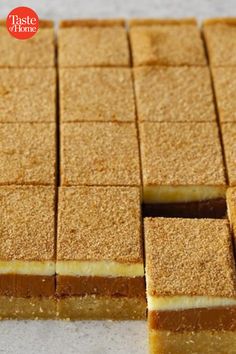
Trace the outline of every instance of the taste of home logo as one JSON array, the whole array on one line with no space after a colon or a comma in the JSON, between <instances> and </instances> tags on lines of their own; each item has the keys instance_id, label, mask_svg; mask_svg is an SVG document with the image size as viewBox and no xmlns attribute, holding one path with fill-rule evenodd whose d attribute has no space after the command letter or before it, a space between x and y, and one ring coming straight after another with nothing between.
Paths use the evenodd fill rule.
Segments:
<instances>
[{"instance_id":1,"label":"taste of home logo","mask_svg":"<svg viewBox=\"0 0 236 354\"><path fill-rule=\"evenodd\" d=\"M30 8L26 7L17 7L10 12L7 17L6 24L8 30L10 34L14 37L18 39L28 39L32 37L37 33L39 26L39 20L38 16L35 11Z\"/></svg>"}]
</instances>

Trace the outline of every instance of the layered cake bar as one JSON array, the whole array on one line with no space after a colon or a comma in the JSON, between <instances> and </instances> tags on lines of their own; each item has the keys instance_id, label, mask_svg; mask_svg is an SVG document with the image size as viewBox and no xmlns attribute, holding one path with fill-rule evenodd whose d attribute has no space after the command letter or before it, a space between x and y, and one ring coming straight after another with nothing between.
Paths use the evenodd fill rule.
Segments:
<instances>
[{"instance_id":1,"label":"layered cake bar","mask_svg":"<svg viewBox=\"0 0 236 354\"><path fill-rule=\"evenodd\" d=\"M227 191L227 207L228 217L230 221L231 226L234 238L235 246L236 248L236 188L228 188Z\"/></svg>"},{"instance_id":2,"label":"layered cake bar","mask_svg":"<svg viewBox=\"0 0 236 354\"><path fill-rule=\"evenodd\" d=\"M137 19L129 21L130 29L130 37L133 62L134 66L149 65L176 66L188 65L189 66L205 66L207 62L204 51L203 41L195 19L172 20L150 19Z\"/></svg>"},{"instance_id":3,"label":"layered cake bar","mask_svg":"<svg viewBox=\"0 0 236 354\"><path fill-rule=\"evenodd\" d=\"M236 66L236 18L214 18L203 21L203 31L204 35L210 63L213 67L226 66Z\"/></svg>"},{"instance_id":4,"label":"layered cake bar","mask_svg":"<svg viewBox=\"0 0 236 354\"><path fill-rule=\"evenodd\" d=\"M80 123L65 123L61 125L61 182L63 186L76 185L140 185L140 177L139 154L137 132L135 123L90 122L84 122Z\"/></svg>"},{"instance_id":5,"label":"layered cake bar","mask_svg":"<svg viewBox=\"0 0 236 354\"><path fill-rule=\"evenodd\" d=\"M222 134L223 140L224 150L226 162L228 178L230 187L231 186L236 186L236 122L234 123L225 123L221 125Z\"/></svg>"},{"instance_id":6,"label":"layered cake bar","mask_svg":"<svg viewBox=\"0 0 236 354\"><path fill-rule=\"evenodd\" d=\"M130 58L127 34L124 20L120 20L69 20L61 21L58 36L58 44L59 66L62 67L99 66L116 67L130 66Z\"/></svg>"},{"instance_id":7,"label":"layered cake bar","mask_svg":"<svg viewBox=\"0 0 236 354\"><path fill-rule=\"evenodd\" d=\"M209 69L205 67L157 67L140 67L134 69L134 77L137 105L138 121L162 121L185 122L207 122L216 120L211 82Z\"/></svg>"},{"instance_id":8,"label":"layered cake bar","mask_svg":"<svg viewBox=\"0 0 236 354\"><path fill-rule=\"evenodd\" d=\"M38 68L55 67L55 42L54 24L52 21L42 20L39 23L39 29L37 33L32 38L25 40L17 40L9 34L6 25L5 20L0 20L0 46L1 50L0 61L0 67L9 68Z\"/></svg>"},{"instance_id":9,"label":"layered cake bar","mask_svg":"<svg viewBox=\"0 0 236 354\"><path fill-rule=\"evenodd\" d=\"M13 124L1 123L0 128L0 185L7 185L11 184L18 185L51 185L55 184L56 163L56 142L55 123L35 123Z\"/></svg>"},{"instance_id":10,"label":"layered cake bar","mask_svg":"<svg viewBox=\"0 0 236 354\"><path fill-rule=\"evenodd\" d=\"M5 68L7 69L0 69L0 122L3 123L44 122L55 122L56 116L55 112L56 102L56 80L55 69L51 68L23 69Z\"/></svg>"},{"instance_id":11,"label":"layered cake bar","mask_svg":"<svg viewBox=\"0 0 236 354\"><path fill-rule=\"evenodd\" d=\"M128 319L145 319L146 308L141 227L140 192L138 187L61 187L59 193L59 206L57 252L57 262L56 267L57 279L58 312L59 318L80 319L111 319L115 320Z\"/></svg>"},{"instance_id":12,"label":"layered cake bar","mask_svg":"<svg viewBox=\"0 0 236 354\"><path fill-rule=\"evenodd\" d=\"M218 109L220 121L221 123L226 122L236 122L236 68L230 67L223 67L219 68L213 68L212 72L213 74L213 78L216 96L217 107Z\"/></svg>"},{"instance_id":13,"label":"layered cake bar","mask_svg":"<svg viewBox=\"0 0 236 354\"><path fill-rule=\"evenodd\" d=\"M215 218L224 216L226 212L225 192L226 188L225 174L220 141L218 134L218 128L216 123L169 123L165 122L161 123L144 122L139 124L140 128L141 153L143 180L143 193L144 213L148 216L166 216L189 217L211 217Z\"/></svg>"},{"instance_id":14,"label":"layered cake bar","mask_svg":"<svg viewBox=\"0 0 236 354\"><path fill-rule=\"evenodd\" d=\"M55 194L53 187L22 187L10 186L6 187L0 186L0 213L1 217L0 228L1 241L0 244L0 319L8 318L23 319L51 318L56 316L55 287Z\"/></svg>"},{"instance_id":15,"label":"layered cake bar","mask_svg":"<svg viewBox=\"0 0 236 354\"><path fill-rule=\"evenodd\" d=\"M236 274L229 226L227 220L202 219L146 218L144 224L145 231L146 271L149 339L150 354L161 354L165 353L172 354L234 354L236 350Z\"/></svg>"},{"instance_id":16,"label":"layered cake bar","mask_svg":"<svg viewBox=\"0 0 236 354\"><path fill-rule=\"evenodd\" d=\"M65 68L60 70L60 96L61 118L61 122L94 121L110 121L131 122L135 122L135 111L134 94L131 69L127 68Z\"/></svg>"}]
</instances>

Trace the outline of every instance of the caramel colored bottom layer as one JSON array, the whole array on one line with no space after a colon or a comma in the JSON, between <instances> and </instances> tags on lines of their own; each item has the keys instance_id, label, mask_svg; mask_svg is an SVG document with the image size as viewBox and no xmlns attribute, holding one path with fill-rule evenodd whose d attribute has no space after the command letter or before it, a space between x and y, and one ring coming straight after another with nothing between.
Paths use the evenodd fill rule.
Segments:
<instances>
[{"instance_id":1,"label":"caramel colored bottom layer","mask_svg":"<svg viewBox=\"0 0 236 354\"><path fill-rule=\"evenodd\" d=\"M58 312L59 318L63 319L80 320L102 320L106 319L117 320L142 320L146 319L146 300L143 298L128 298L122 297L118 298L106 297L101 297L94 295L89 296L77 297L79 296L62 298L58 300Z\"/></svg>"},{"instance_id":2,"label":"caramel colored bottom layer","mask_svg":"<svg viewBox=\"0 0 236 354\"><path fill-rule=\"evenodd\" d=\"M180 203L171 203L149 204L143 204L143 212L144 216L154 217L158 216L171 217L178 217L201 218L220 218L225 217L226 213L226 201L223 198L208 200L205 201Z\"/></svg>"},{"instance_id":3,"label":"caramel colored bottom layer","mask_svg":"<svg viewBox=\"0 0 236 354\"><path fill-rule=\"evenodd\" d=\"M175 333L168 331L159 331L151 330L149 333L149 342L150 354L209 354L236 354L236 332L230 331L202 331L194 333L194 332Z\"/></svg>"},{"instance_id":4,"label":"caramel colored bottom layer","mask_svg":"<svg viewBox=\"0 0 236 354\"><path fill-rule=\"evenodd\" d=\"M0 296L17 297L47 297L54 296L55 292L55 276L26 275L22 274L0 274Z\"/></svg>"},{"instance_id":5,"label":"caramel colored bottom layer","mask_svg":"<svg viewBox=\"0 0 236 354\"><path fill-rule=\"evenodd\" d=\"M57 278L57 296L74 296L97 295L101 296L128 297L145 297L145 284L144 277L112 277L90 276L66 276L59 275Z\"/></svg>"},{"instance_id":6,"label":"caramel colored bottom layer","mask_svg":"<svg viewBox=\"0 0 236 354\"><path fill-rule=\"evenodd\" d=\"M12 297L0 296L0 319L54 319L56 316L56 300L52 298L36 298L38 297L32 298L20 298Z\"/></svg>"},{"instance_id":7,"label":"caramel colored bottom layer","mask_svg":"<svg viewBox=\"0 0 236 354\"><path fill-rule=\"evenodd\" d=\"M167 330L173 332L199 331L203 330L232 331L236 331L236 305L231 307L222 307L202 308L190 309L171 311L150 311L148 315L148 319L149 325L151 329L162 330Z\"/></svg>"}]
</instances>

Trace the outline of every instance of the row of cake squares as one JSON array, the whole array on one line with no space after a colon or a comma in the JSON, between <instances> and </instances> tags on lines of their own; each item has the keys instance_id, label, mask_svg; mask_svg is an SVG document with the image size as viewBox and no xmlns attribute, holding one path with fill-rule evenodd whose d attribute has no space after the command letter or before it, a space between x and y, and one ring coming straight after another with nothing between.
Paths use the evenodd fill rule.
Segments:
<instances>
[{"instance_id":1,"label":"row of cake squares","mask_svg":"<svg viewBox=\"0 0 236 354\"><path fill-rule=\"evenodd\" d=\"M140 123L144 121L165 122L211 122L216 121L216 116L214 104L214 96L209 69L205 67L158 67L151 66L139 68L64 68L59 70L60 119L62 123L88 121L136 122L135 98L137 103L137 119ZM56 74L54 68L38 69L0 68L0 123L43 122L56 122ZM236 68L214 68L212 72L220 123L231 122L236 122Z\"/></svg>"},{"instance_id":2,"label":"row of cake squares","mask_svg":"<svg viewBox=\"0 0 236 354\"><path fill-rule=\"evenodd\" d=\"M146 319L146 297L147 296L148 319L150 342L150 353L202 353L207 346L209 353L235 353L236 310L236 274L231 231L236 235L236 189L228 189L228 211L232 229L227 219L144 218L144 236L142 232L140 201L141 195L138 187L59 187L58 203L54 187L7 186L0 188L1 233L0 254L0 318L50 318L91 319ZM144 275L146 278L146 295Z\"/></svg>"},{"instance_id":3,"label":"row of cake squares","mask_svg":"<svg viewBox=\"0 0 236 354\"><path fill-rule=\"evenodd\" d=\"M153 65L176 66L186 65L193 66L203 66L207 64L207 57L205 53L201 32L195 19L184 19L180 20L170 19L139 19L131 20L126 24L124 20L76 20L62 21L59 28L58 40L59 67L97 66L114 66L121 67L128 66ZM55 63L55 40L54 25L52 21L40 21L40 29L36 36L27 41L17 41L9 36L6 28L5 21L0 21L0 46L1 50L0 61L0 67L53 67ZM236 18L222 18L204 21L203 31L207 47L210 63L214 66L236 66L236 44L235 40L236 26ZM129 49L129 40L131 45L131 53Z\"/></svg>"},{"instance_id":4,"label":"row of cake squares","mask_svg":"<svg viewBox=\"0 0 236 354\"><path fill-rule=\"evenodd\" d=\"M137 117L139 121L205 122L216 121L216 116L214 106L214 101L209 69L205 68L171 67L167 68L157 67L145 67L132 70L127 68L97 68L61 69L59 78L60 94L61 122L94 121L104 121L135 122L135 109L134 94L137 101ZM55 122L55 101L56 77L54 69L0 69L0 122ZM230 122L236 122L236 107L235 103L236 81L236 68L215 68L213 72L213 80L215 88L217 106L221 123ZM37 80L44 75L44 80Z\"/></svg>"},{"instance_id":5,"label":"row of cake squares","mask_svg":"<svg viewBox=\"0 0 236 354\"><path fill-rule=\"evenodd\" d=\"M140 169L139 152L139 143L135 123L97 122L78 122L76 123L63 123L60 127L60 171L61 185L66 186L80 185L109 186L141 186L141 177L143 181L143 198L148 210L157 207L157 212L174 211L177 207L192 215L189 208L202 208L201 215L217 217L225 215L225 193L227 185L224 163L217 124L213 123L162 123L144 122L139 125L142 170ZM1 123L0 128L0 185L56 185L56 128L54 123L27 123L13 124ZM230 186L235 184L235 123L225 123L222 128Z\"/></svg>"}]
</instances>

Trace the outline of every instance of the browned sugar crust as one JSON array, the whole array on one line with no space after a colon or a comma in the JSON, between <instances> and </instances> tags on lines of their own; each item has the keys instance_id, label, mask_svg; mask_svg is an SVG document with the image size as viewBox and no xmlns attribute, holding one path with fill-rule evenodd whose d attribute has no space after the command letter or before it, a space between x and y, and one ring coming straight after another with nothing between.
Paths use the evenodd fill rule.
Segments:
<instances>
[{"instance_id":1,"label":"browned sugar crust","mask_svg":"<svg viewBox=\"0 0 236 354\"><path fill-rule=\"evenodd\" d=\"M127 33L125 27L118 24L117 25L101 26L80 26L62 27L59 29L58 40L59 67L88 67L90 66L95 67L97 66L102 67L126 67L130 66L130 57Z\"/></svg>"},{"instance_id":2,"label":"browned sugar crust","mask_svg":"<svg viewBox=\"0 0 236 354\"><path fill-rule=\"evenodd\" d=\"M56 161L56 129L54 123L36 123L12 124L2 123L0 126L0 148L1 152L0 157L0 185L8 185L12 184L17 185L55 185Z\"/></svg>"},{"instance_id":3,"label":"browned sugar crust","mask_svg":"<svg viewBox=\"0 0 236 354\"><path fill-rule=\"evenodd\" d=\"M64 20L60 21L60 28L77 27L105 27L116 26L120 26L124 27L125 25L125 20L121 19L77 19L73 20Z\"/></svg>"},{"instance_id":4,"label":"browned sugar crust","mask_svg":"<svg viewBox=\"0 0 236 354\"><path fill-rule=\"evenodd\" d=\"M143 215L149 217L178 217L185 218L183 217L192 218L221 218L226 216L226 200L222 198L217 198L219 199L214 199L195 202L189 202L167 203L161 203L151 204L145 203L143 206Z\"/></svg>"},{"instance_id":5,"label":"browned sugar crust","mask_svg":"<svg viewBox=\"0 0 236 354\"><path fill-rule=\"evenodd\" d=\"M164 330L174 332L178 332L201 331L207 330L214 331L236 331L236 306L233 307L221 307L205 308L187 309L175 311L152 311L148 313L148 322L151 329L158 330Z\"/></svg>"},{"instance_id":6,"label":"browned sugar crust","mask_svg":"<svg viewBox=\"0 0 236 354\"><path fill-rule=\"evenodd\" d=\"M140 185L140 177L139 154L137 132L136 127L134 123L93 122L84 122L80 123L65 123L61 125L61 182L63 186L80 185L124 185Z\"/></svg>"},{"instance_id":7,"label":"browned sugar crust","mask_svg":"<svg viewBox=\"0 0 236 354\"><path fill-rule=\"evenodd\" d=\"M66 68L60 70L60 96L61 118L61 122L92 121L112 121L135 122L135 106L131 68Z\"/></svg>"},{"instance_id":8,"label":"browned sugar crust","mask_svg":"<svg viewBox=\"0 0 236 354\"><path fill-rule=\"evenodd\" d=\"M148 294L155 296L174 296L178 295L193 296L236 297L236 274L228 220L201 219L145 218L144 224L145 234L146 264L146 271L148 282Z\"/></svg>"},{"instance_id":9,"label":"browned sugar crust","mask_svg":"<svg viewBox=\"0 0 236 354\"><path fill-rule=\"evenodd\" d=\"M220 19L214 20L205 21L203 31L207 48L210 63L213 67L226 66L236 66L236 23L235 19Z\"/></svg>"},{"instance_id":10,"label":"browned sugar crust","mask_svg":"<svg viewBox=\"0 0 236 354\"><path fill-rule=\"evenodd\" d=\"M53 276L29 275L17 274L0 274L0 296L15 297L27 298L34 297L51 297L55 295L55 277Z\"/></svg>"},{"instance_id":11,"label":"browned sugar crust","mask_svg":"<svg viewBox=\"0 0 236 354\"><path fill-rule=\"evenodd\" d=\"M56 76L55 69L50 68L24 69L4 68L6 69L0 69L0 122L4 123L39 122L55 122L56 94Z\"/></svg>"},{"instance_id":12,"label":"browned sugar crust","mask_svg":"<svg viewBox=\"0 0 236 354\"><path fill-rule=\"evenodd\" d=\"M213 18L207 19L203 21L203 26L212 25L222 24L236 26L236 18L232 17L224 17L220 18Z\"/></svg>"},{"instance_id":13,"label":"browned sugar crust","mask_svg":"<svg viewBox=\"0 0 236 354\"><path fill-rule=\"evenodd\" d=\"M223 141L227 169L228 177L230 186L236 186L236 122L234 123L225 123L221 125Z\"/></svg>"},{"instance_id":14,"label":"browned sugar crust","mask_svg":"<svg viewBox=\"0 0 236 354\"><path fill-rule=\"evenodd\" d=\"M163 19L159 18L158 19L154 18L145 18L137 19L135 18L128 21L129 27L131 27L141 25L165 25L197 25L197 20L194 18L189 18L177 19L167 18Z\"/></svg>"},{"instance_id":15,"label":"browned sugar crust","mask_svg":"<svg viewBox=\"0 0 236 354\"><path fill-rule=\"evenodd\" d=\"M130 38L133 61L134 66L152 65L175 66L181 66L185 65L190 66L205 66L207 63L204 50L203 42L198 27L194 24L164 24L158 23L160 24L146 24L132 25L129 32Z\"/></svg>"},{"instance_id":16,"label":"browned sugar crust","mask_svg":"<svg viewBox=\"0 0 236 354\"><path fill-rule=\"evenodd\" d=\"M144 277L112 277L90 276L67 276L57 275L57 294L59 297L68 296L79 296L96 295L101 296L122 297L126 297L130 298L135 297L140 297L145 298L145 284Z\"/></svg>"},{"instance_id":17,"label":"browned sugar crust","mask_svg":"<svg viewBox=\"0 0 236 354\"><path fill-rule=\"evenodd\" d=\"M23 260L28 261L32 260L39 261L54 260L55 216L55 192L53 187L12 187L0 187L0 213L1 217L0 230L1 239L0 246L0 261L4 260L8 261L15 260Z\"/></svg>"},{"instance_id":18,"label":"browned sugar crust","mask_svg":"<svg viewBox=\"0 0 236 354\"><path fill-rule=\"evenodd\" d=\"M57 260L105 261L115 261L123 263L143 263L142 250L141 227L140 192L139 188L133 187L72 187L70 188L60 188L59 193L59 216L58 223Z\"/></svg>"},{"instance_id":19,"label":"browned sugar crust","mask_svg":"<svg viewBox=\"0 0 236 354\"><path fill-rule=\"evenodd\" d=\"M169 123L155 123L145 122L139 124L140 130L141 152L143 179L144 186L149 185L169 185L173 186L180 185L200 185L221 186L225 186L225 173L219 136L218 128L216 123L185 123L181 124Z\"/></svg>"},{"instance_id":20,"label":"browned sugar crust","mask_svg":"<svg viewBox=\"0 0 236 354\"><path fill-rule=\"evenodd\" d=\"M218 113L219 111L220 122L236 122L236 68L232 67L233 68L227 67L221 68L213 68L212 72L213 74L214 85L216 94Z\"/></svg>"},{"instance_id":21,"label":"browned sugar crust","mask_svg":"<svg viewBox=\"0 0 236 354\"><path fill-rule=\"evenodd\" d=\"M0 61L0 67L9 68L40 68L55 67L55 39L54 26L51 21L47 22L42 21L40 24L39 29L36 35L26 41L22 40L17 40L11 36L9 34L4 22L0 26L0 46L1 50Z\"/></svg>"},{"instance_id":22,"label":"browned sugar crust","mask_svg":"<svg viewBox=\"0 0 236 354\"><path fill-rule=\"evenodd\" d=\"M207 122L216 120L212 89L209 69L202 67L142 67L134 69L135 87L137 102L138 121L162 121L185 122Z\"/></svg>"}]
</instances>

